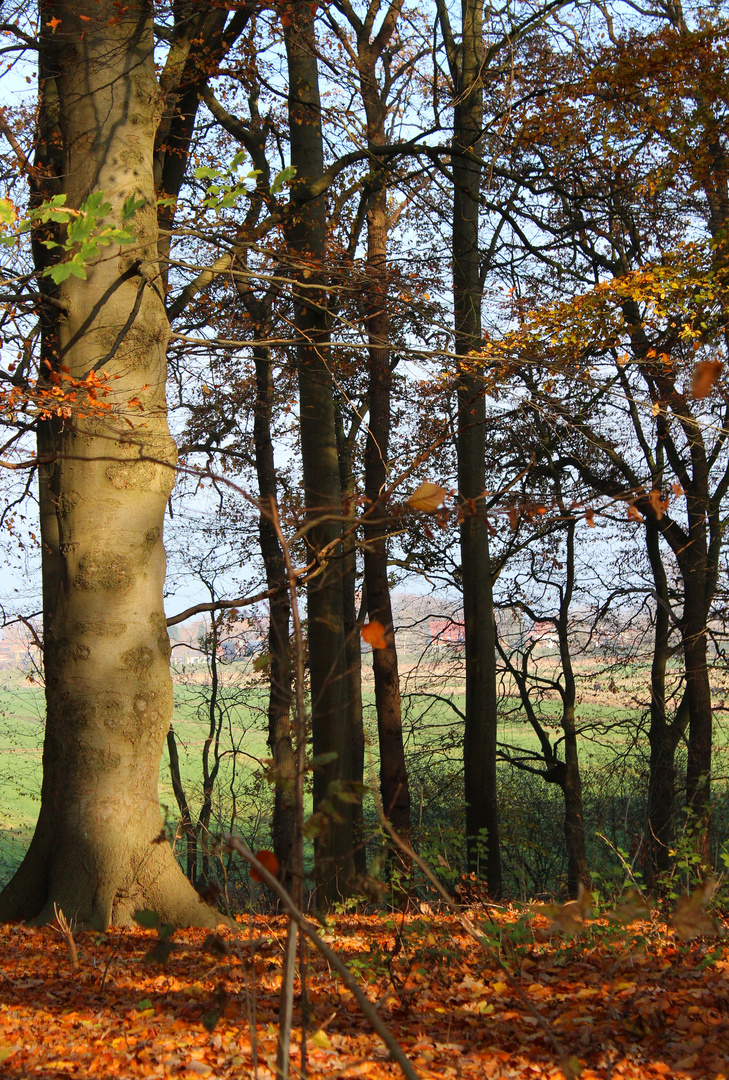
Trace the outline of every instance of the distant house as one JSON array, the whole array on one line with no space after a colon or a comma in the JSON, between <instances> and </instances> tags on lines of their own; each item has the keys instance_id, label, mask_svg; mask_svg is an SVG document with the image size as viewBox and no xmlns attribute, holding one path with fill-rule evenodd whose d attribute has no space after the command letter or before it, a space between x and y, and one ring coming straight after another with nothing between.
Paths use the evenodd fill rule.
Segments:
<instances>
[{"instance_id":1,"label":"distant house","mask_svg":"<svg viewBox=\"0 0 729 1080\"><path fill-rule=\"evenodd\" d=\"M2 638L0 642L0 669L23 669L29 666L31 655L37 656L38 649L31 640L29 632L16 624L10 627L5 627L2 631Z\"/></svg>"},{"instance_id":2,"label":"distant house","mask_svg":"<svg viewBox=\"0 0 729 1080\"><path fill-rule=\"evenodd\" d=\"M465 626L463 622L457 619L449 618L430 618L429 623L430 635L432 644L437 648L442 648L463 646L465 639Z\"/></svg>"},{"instance_id":3,"label":"distant house","mask_svg":"<svg viewBox=\"0 0 729 1080\"><path fill-rule=\"evenodd\" d=\"M553 623L548 621L536 621L533 626L529 634L529 638L536 643L547 645L558 645L558 636L557 631Z\"/></svg>"}]
</instances>

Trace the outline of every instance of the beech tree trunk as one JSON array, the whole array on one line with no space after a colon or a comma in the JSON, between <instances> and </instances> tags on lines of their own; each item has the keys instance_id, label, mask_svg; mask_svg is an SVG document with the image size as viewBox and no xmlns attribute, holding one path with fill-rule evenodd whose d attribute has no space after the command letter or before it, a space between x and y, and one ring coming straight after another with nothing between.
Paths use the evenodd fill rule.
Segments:
<instances>
[{"instance_id":1,"label":"beech tree trunk","mask_svg":"<svg viewBox=\"0 0 729 1080\"><path fill-rule=\"evenodd\" d=\"M497 897L501 894L501 878L496 781L497 704L494 617L488 533L484 504L485 478L485 407L482 381L468 355L481 347L481 287L479 257L479 217L482 168L479 162L454 152L452 166L454 178L452 240L455 346L458 359L458 427L457 436L458 482L461 516L460 534L466 670L466 696L464 742L464 773L468 867L485 875L490 895ZM483 5L477 0L461 0L461 43L456 47L446 18L444 0L438 2L453 83L454 112L453 149L479 153L483 128L483 68L486 60L483 39Z\"/></svg>"},{"instance_id":2,"label":"beech tree trunk","mask_svg":"<svg viewBox=\"0 0 729 1080\"><path fill-rule=\"evenodd\" d=\"M55 82L62 151L62 183L69 207L76 208L92 193L101 190L112 207L107 220L120 223L122 205L129 196L149 200L134 218L135 245L109 251L86 266L87 280L70 277L56 291L65 313L47 331L46 353L56 373L62 364L76 380L107 371L111 413L77 408L72 417L54 417L41 428L38 448L46 458L40 477L47 717L40 816L25 860L0 897L0 917L51 921L55 902L81 928L129 923L136 909L148 907L173 924L214 926L220 916L202 901L176 863L161 823L157 786L160 759L172 712L169 644L163 605L165 554L162 539L164 511L173 484L176 450L168 431L165 400L167 324L158 276L152 153L161 102L154 68L151 3L131 0L123 9L109 0L60 0L40 6L42 74ZM136 396L142 401L144 412L125 404ZM132 426L120 423L117 413L125 413Z\"/></svg>"},{"instance_id":3,"label":"beech tree trunk","mask_svg":"<svg viewBox=\"0 0 729 1080\"><path fill-rule=\"evenodd\" d=\"M293 8L283 21L289 76L288 100L291 164L298 170L291 186L292 197L287 229L288 247L295 281L295 296L302 466L306 509L309 526L306 538L310 557L321 562L320 574L312 578L307 590L308 641L314 759L329 758L314 764L314 807L326 820L326 826L316 838L317 903L325 908L345 895L354 870L351 803L339 800L352 776L352 737L347 709L346 658L341 570L342 496L338 463L332 376L330 372L329 329L323 290L326 249L326 208L324 196L316 192L324 167L314 14L309 4Z\"/></svg>"}]
</instances>

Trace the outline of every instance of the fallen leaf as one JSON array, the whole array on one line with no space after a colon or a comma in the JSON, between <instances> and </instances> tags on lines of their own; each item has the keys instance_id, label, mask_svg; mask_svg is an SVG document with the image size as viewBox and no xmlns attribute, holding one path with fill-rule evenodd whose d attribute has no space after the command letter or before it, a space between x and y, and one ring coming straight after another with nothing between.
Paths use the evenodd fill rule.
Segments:
<instances>
[{"instance_id":1,"label":"fallen leaf","mask_svg":"<svg viewBox=\"0 0 729 1080\"><path fill-rule=\"evenodd\" d=\"M279 870L279 861L276 855L271 851L267 849L263 849L255 853L255 858L272 876L276 876ZM260 882L264 880L255 866L251 866L250 874L253 881Z\"/></svg>"},{"instance_id":2,"label":"fallen leaf","mask_svg":"<svg viewBox=\"0 0 729 1080\"><path fill-rule=\"evenodd\" d=\"M378 620L373 620L363 625L361 631L362 639L374 649L387 649L387 642L385 636L385 627Z\"/></svg>"}]
</instances>

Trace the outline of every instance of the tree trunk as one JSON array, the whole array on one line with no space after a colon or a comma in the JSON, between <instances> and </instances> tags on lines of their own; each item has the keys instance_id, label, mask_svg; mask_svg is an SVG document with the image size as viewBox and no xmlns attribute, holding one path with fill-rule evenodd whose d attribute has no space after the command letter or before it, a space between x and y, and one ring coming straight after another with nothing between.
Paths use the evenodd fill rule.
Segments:
<instances>
[{"instance_id":1,"label":"tree trunk","mask_svg":"<svg viewBox=\"0 0 729 1080\"><path fill-rule=\"evenodd\" d=\"M669 640L670 621L668 584L659 545L658 523L646 519L646 545L654 581L657 602L656 606L654 644L651 672L651 691L649 736L650 754L647 818L647 879L650 887L656 888L662 875L666 875L670 868L670 852L673 842L673 820L675 789L675 750L688 722L688 696L685 692L672 723L668 722L666 711L666 669L670 653Z\"/></svg>"},{"instance_id":2,"label":"tree trunk","mask_svg":"<svg viewBox=\"0 0 729 1080\"><path fill-rule=\"evenodd\" d=\"M566 549L566 573L565 584L561 591L560 606L557 627L561 665L563 676L562 705L562 726L565 745L565 768L563 790L565 809L565 836L568 858L568 890L571 897L578 896L580 882L589 889L591 881L587 865L583 811L582 789L575 722L576 685L572 666L569 639L569 616L574 587L575 566L574 551L576 522L572 517L567 524Z\"/></svg>"},{"instance_id":3,"label":"tree trunk","mask_svg":"<svg viewBox=\"0 0 729 1080\"><path fill-rule=\"evenodd\" d=\"M291 186L292 198L286 232L295 288L302 466L308 529L306 538L310 556L321 563L320 573L311 579L307 591L308 638L314 759L333 754L337 756L314 765L314 807L329 820L326 829L318 835L315 847L316 872L319 885L316 901L325 908L346 893L353 870L352 804L338 801L338 795L351 779L351 731L347 710L346 659L341 571L338 561L341 554L342 497L337 456L332 376L330 372L329 330L322 289L326 242L326 207L323 195L312 196L311 186L323 175L323 149L314 16L310 6L303 4L287 13L284 29L289 78L288 98L291 162L297 171Z\"/></svg>"},{"instance_id":4,"label":"tree trunk","mask_svg":"<svg viewBox=\"0 0 729 1080\"><path fill-rule=\"evenodd\" d=\"M691 817L688 828L695 835L696 847L706 867L710 866L710 799L712 748L712 707L707 655L705 578L700 565L692 568L684 577L684 608L681 626L690 717L689 722L687 773L687 808Z\"/></svg>"},{"instance_id":5,"label":"tree trunk","mask_svg":"<svg viewBox=\"0 0 729 1080\"><path fill-rule=\"evenodd\" d=\"M0 896L0 917L51 921L55 902L80 927L106 928L110 923L130 923L135 909L150 908L172 924L216 925L218 914L201 901L175 861L162 826L157 789L159 766L172 711L169 645L162 596L165 562L162 534L164 512L173 481L176 451L168 431L164 393L168 326L157 282L157 233L151 156L160 103L154 68L151 3L133 0L122 10L108 0L60 0L42 7L40 48L46 77L55 74L63 152L63 185L69 207L76 208L93 192L103 191L112 208L106 220L120 222L122 204L129 195L149 200L133 219L138 242L111 257L108 249L88 265L86 282L70 277L58 287L58 296L66 312L52 331L55 369L62 363L76 380L102 370L111 376L106 404L128 416L133 428L120 424L113 413L95 413L93 402L69 418L48 420L39 436L39 449L53 455L40 480L44 601L44 632L47 712L40 816L23 865ZM143 419L124 403L134 396L144 403Z\"/></svg>"},{"instance_id":6,"label":"tree trunk","mask_svg":"<svg viewBox=\"0 0 729 1080\"><path fill-rule=\"evenodd\" d=\"M468 867L482 873L485 844L485 874L490 894L497 898L501 892L501 874L496 783L496 746L497 724L494 616L488 533L484 509L485 471L485 409L482 380L469 361L469 353L481 346L481 288L479 258L479 216L482 167L479 162L453 154L453 234L452 238L455 344L458 361L458 430L457 434L458 484L462 518L460 532L466 671L466 695L464 743L464 771ZM460 49L449 57L454 84L454 149L479 153L483 126L483 6L476 0L462 0Z\"/></svg>"},{"instance_id":7,"label":"tree trunk","mask_svg":"<svg viewBox=\"0 0 729 1080\"><path fill-rule=\"evenodd\" d=\"M363 718L361 642L361 625L357 605L357 579L356 536L353 530L343 541L341 563L347 682L347 709L351 734L351 778L356 785L363 785L365 769L365 743ZM353 416L349 431L345 434L344 419L341 407L336 410L336 425L340 478L343 501L343 524L347 527L353 526L356 519L355 493L356 489L353 461L356 437L360 424L358 415ZM359 797L352 805L353 852L354 868L357 875L366 876L367 862L362 801Z\"/></svg>"},{"instance_id":8,"label":"tree trunk","mask_svg":"<svg viewBox=\"0 0 729 1080\"><path fill-rule=\"evenodd\" d=\"M365 549L364 563L369 619L383 624L386 647L373 650L373 664L380 758L380 782L383 810L398 834L407 841L410 834L410 796L403 741L399 676L387 566L387 512L382 497L387 484L387 458L389 445L391 381L389 342L389 319L386 277L387 242L386 191L383 187L375 196L368 215L368 257L367 331L369 342L369 420L365 450L365 489L368 511L364 526Z\"/></svg>"},{"instance_id":9,"label":"tree trunk","mask_svg":"<svg viewBox=\"0 0 729 1080\"><path fill-rule=\"evenodd\" d=\"M277 484L271 428L273 401L273 382L270 350L264 346L257 346L253 349L256 377L256 399L254 421L255 458L261 507L259 519L259 537L268 590L279 589L270 600L268 645L270 658L270 675L268 713L268 743L273 758L274 788L273 845L282 872L282 883L291 892L292 850L295 832L295 757L290 716L292 697L290 633L290 604L285 563L271 515L271 503L277 499Z\"/></svg>"}]
</instances>

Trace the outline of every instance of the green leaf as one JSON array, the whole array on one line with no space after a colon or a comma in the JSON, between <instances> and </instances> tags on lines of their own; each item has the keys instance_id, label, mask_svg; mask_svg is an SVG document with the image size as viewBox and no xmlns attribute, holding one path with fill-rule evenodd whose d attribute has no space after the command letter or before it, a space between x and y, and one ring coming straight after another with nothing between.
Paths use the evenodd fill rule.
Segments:
<instances>
[{"instance_id":1,"label":"green leaf","mask_svg":"<svg viewBox=\"0 0 729 1080\"><path fill-rule=\"evenodd\" d=\"M105 194L103 191L96 191L87 197L81 205L79 209L82 214L87 214L92 217L103 217L111 212L113 206L108 202L104 202Z\"/></svg>"},{"instance_id":2,"label":"green leaf","mask_svg":"<svg viewBox=\"0 0 729 1080\"><path fill-rule=\"evenodd\" d=\"M125 201L122 208L122 218L125 222L131 218L141 209L147 205L148 200L144 199L135 199L134 195L129 195Z\"/></svg>"},{"instance_id":3,"label":"green leaf","mask_svg":"<svg viewBox=\"0 0 729 1080\"><path fill-rule=\"evenodd\" d=\"M271 185L271 194L277 194L281 192L284 186L288 184L292 180L296 173L296 167L290 165L280 171L274 179Z\"/></svg>"},{"instance_id":4,"label":"green leaf","mask_svg":"<svg viewBox=\"0 0 729 1080\"><path fill-rule=\"evenodd\" d=\"M252 666L255 671L262 671L267 668L271 660L271 653L265 653L255 659Z\"/></svg>"},{"instance_id":5,"label":"green leaf","mask_svg":"<svg viewBox=\"0 0 729 1080\"><path fill-rule=\"evenodd\" d=\"M151 1008L152 1006L152 1002L149 998L145 998L138 1002L137 1009L140 1011Z\"/></svg>"},{"instance_id":6,"label":"green leaf","mask_svg":"<svg viewBox=\"0 0 729 1080\"><path fill-rule=\"evenodd\" d=\"M0 235L0 246L11 247L15 245L17 238L13 236Z\"/></svg>"},{"instance_id":7,"label":"green leaf","mask_svg":"<svg viewBox=\"0 0 729 1080\"><path fill-rule=\"evenodd\" d=\"M219 169L208 167L200 167L194 170L194 176L199 179L207 179L220 177L222 175Z\"/></svg>"},{"instance_id":8,"label":"green leaf","mask_svg":"<svg viewBox=\"0 0 729 1080\"><path fill-rule=\"evenodd\" d=\"M66 280L71 276L75 276L84 279L86 278L86 274L85 269L71 261L58 264L44 270L44 276L50 276L54 283L59 284Z\"/></svg>"}]
</instances>

